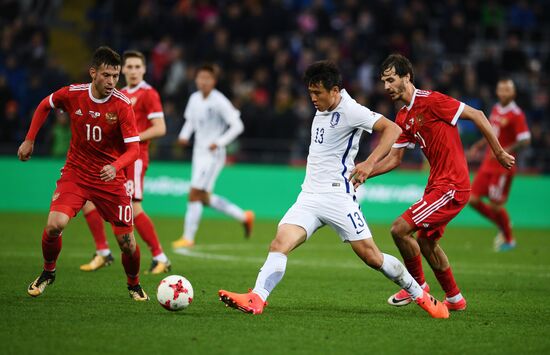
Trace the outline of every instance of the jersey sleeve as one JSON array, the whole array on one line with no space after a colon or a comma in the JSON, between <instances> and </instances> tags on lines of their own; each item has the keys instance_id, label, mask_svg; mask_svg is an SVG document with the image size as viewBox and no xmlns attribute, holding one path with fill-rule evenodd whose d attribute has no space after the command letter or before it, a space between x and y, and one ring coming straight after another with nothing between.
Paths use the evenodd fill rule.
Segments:
<instances>
[{"instance_id":1,"label":"jersey sleeve","mask_svg":"<svg viewBox=\"0 0 550 355\"><path fill-rule=\"evenodd\" d=\"M184 116L185 122L178 136L178 139L183 140L189 140L194 131L193 123L192 118L192 109L193 101L192 96L188 101L184 112Z\"/></svg>"},{"instance_id":2,"label":"jersey sleeve","mask_svg":"<svg viewBox=\"0 0 550 355\"><path fill-rule=\"evenodd\" d=\"M164 117L161 100L159 95L157 91L155 90L149 90L149 92L147 100L147 105L146 105L148 110L147 115L147 119L151 119L160 118Z\"/></svg>"},{"instance_id":3,"label":"jersey sleeve","mask_svg":"<svg viewBox=\"0 0 550 355\"><path fill-rule=\"evenodd\" d=\"M240 118L240 111L235 108L232 104L227 98L223 96L219 101L219 112L224 121L228 124L228 129L224 133L224 134L216 139L215 142L218 146L225 146L232 142L234 139L244 131L244 126Z\"/></svg>"},{"instance_id":4,"label":"jersey sleeve","mask_svg":"<svg viewBox=\"0 0 550 355\"><path fill-rule=\"evenodd\" d=\"M61 110L67 111L66 107L66 103L68 99L69 93L69 88L67 85L66 87L62 87L62 88L49 95L49 96L48 100L51 108L54 109L63 109Z\"/></svg>"},{"instance_id":5,"label":"jersey sleeve","mask_svg":"<svg viewBox=\"0 0 550 355\"><path fill-rule=\"evenodd\" d=\"M129 104L124 106L119 112L120 127L123 139L124 139L124 143L129 143L136 142L140 141L139 134L137 129L135 115L131 105Z\"/></svg>"},{"instance_id":6,"label":"jersey sleeve","mask_svg":"<svg viewBox=\"0 0 550 355\"><path fill-rule=\"evenodd\" d=\"M522 111L515 121L514 127L516 140L517 142L529 139L531 138L531 136L527 123L525 115Z\"/></svg>"},{"instance_id":7,"label":"jersey sleeve","mask_svg":"<svg viewBox=\"0 0 550 355\"><path fill-rule=\"evenodd\" d=\"M454 126L457 122L464 109L465 104L449 96L442 94L438 92L432 92L430 96L430 100L429 104L431 111L434 115L438 119L442 120Z\"/></svg>"},{"instance_id":8,"label":"jersey sleeve","mask_svg":"<svg viewBox=\"0 0 550 355\"><path fill-rule=\"evenodd\" d=\"M353 127L362 129L372 134L374 123L375 125L376 121L382 117L382 115L371 110L366 107L361 105L355 102L350 108L349 113L348 123Z\"/></svg>"},{"instance_id":9,"label":"jersey sleeve","mask_svg":"<svg viewBox=\"0 0 550 355\"><path fill-rule=\"evenodd\" d=\"M401 148L414 149L416 145L414 137L413 137L407 132L403 131L402 133L396 141L392 146L392 148Z\"/></svg>"}]
</instances>

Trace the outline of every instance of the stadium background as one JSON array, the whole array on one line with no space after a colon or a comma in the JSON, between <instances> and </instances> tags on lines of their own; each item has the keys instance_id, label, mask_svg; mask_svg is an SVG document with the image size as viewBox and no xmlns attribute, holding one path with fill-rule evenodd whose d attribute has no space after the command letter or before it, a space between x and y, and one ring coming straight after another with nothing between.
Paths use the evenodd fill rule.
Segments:
<instances>
[{"instance_id":1,"label":"stadium background","mask_svg":"<svg viewBox=\"0 0 550 355\"><path fill-rule=\"evenodd\" d=\"M550 197L550 111L549 90L550 46L549 1L510 1L294 0L267 1L111 0L0 0L0 185L5 187L0 193L0 315L0 341L6 354L42 353L46 354L149 353L381 353L550 353L550 310L545 303L550 291L550 221L547 204ZM376 70L387 54L398 51L410 57L415 67L417 87L442 91L488 113L495 101L494 86L501 74L513 77L518 89L517 103L525 110L532 134L532 145L517 159L521 175L515 180L509 205L519 247L511 253L494 253L490 245L496 230L467 206L448 228L443 243L468 302L468 312L453 315L449 322L434 322L415 308L393 309L384 303L394 286L364 267L327 227L320 230L307 246L292 253L285 279L272 296L265 314L252 320L223 308L214 295L221 286L244 292L253 282L279 218L296 198L303 175L313 108L300 79L304 68L314 60L328 58L339 63L348 91L363 104L393 119L396 109L383 91ZM153 216L161 241L173 263L173 272L189 277L195 288L195 303L183 313L170 315L153 302L145 305L130 303L123 284L119 255L111 267L91 275L80 272L77 266L88 261L94 246L83 217L77 216L65 231L56 284L37 300L26 296L25 287L35 277L41 262L40 233L70 137L67 118L55 111L39 134L33 159L23 165L15 156L37 103L52 91L72 82L89 82L88 65L94 48L107 44L117 50L138 49L145 53L149 64L146 78L161 94L169 133L153 143L143 206ZM246 130L230 148L230 163L221 174L216 190L246 208L255 208L259 216L253 239L242 241L238 224L208 210L197 235L198 244L192 255L178 255L168 246L180 233L189 185L190 153L175 144L188 96L194 89L194 69L204 61L216 62L222 69L219 87L241 111ZM419 150L407 154L403 169L373 180L359 196L380 249L398 255L389 233L389 223L421 194L428 172ZM479 132L467 122L460 122L461 136L466 147L479 138ZM152 296L160 278L144 274L142 284ZM366 157L377 138L368 136L362 141L359 159ZM436 297L443 296L429 270L426 275ZM149 254L139 237L142 249L142 270L147 268ZM110 245L116 245L108 229ZM478 162L470 162L474 172Z\"/></svg>"}]
</instances>

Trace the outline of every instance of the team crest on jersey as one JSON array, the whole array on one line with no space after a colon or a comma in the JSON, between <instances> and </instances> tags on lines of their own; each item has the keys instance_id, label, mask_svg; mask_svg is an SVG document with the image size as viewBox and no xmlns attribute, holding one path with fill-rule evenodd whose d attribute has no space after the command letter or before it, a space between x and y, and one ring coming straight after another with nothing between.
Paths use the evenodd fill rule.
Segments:
<instances>
[{"instance_id":1,"label":"team crest on jersey","mask_svg":"<svg viewBox=\"0 0 550 355\"><path fill-rule=\"evenodd\" d=\"M132 106L133 106L135 105L137 101L137 97L133 96L135 97L131 97L130 100Z\"/></svg>"},{"instance_id":2,"label":"team crest on jersey","mask_svg":"<svg viewBox=\"0 0 550 355\"><path fill-rule=\"evenodd\" d=\"M89 109L89 114L92 118L96 118L100 117L101 113L99 112L94 111L90 110Z\"/></svg>"},{"instance_id":3,"label":"team crest on jersey","mask_svg":"<svg viewBox=\"0 0 550 355\"><path fill-rule=\"evenodd\" d=\"M116 123L118 119L117 115L114 113L109 112L107 113L106 114L106 122L111 125Z\"/></svg>"},{"instance_id":4,"label":"team crest on jersey","mask_svg":"<svg viewBox=\"0 0 550 355\"><path fill-rule=\"evenodd\" d=\"M423 126L424 120L424 116L422 114L418 114L420 115L417 115L416 119L418 127L419 126Z\"/></svg>"},{"instance_id":5,"label":"team crest on jersey","mask_svg":"<svg viewBox=\"0 0 550 355\"><path fill-rule=\"evenodd\" d=\"M330 122L330 127L333 128L339 123L340 117L340 113L338 112L334 112L332 115Z\"/></svg>"}]
</instances>

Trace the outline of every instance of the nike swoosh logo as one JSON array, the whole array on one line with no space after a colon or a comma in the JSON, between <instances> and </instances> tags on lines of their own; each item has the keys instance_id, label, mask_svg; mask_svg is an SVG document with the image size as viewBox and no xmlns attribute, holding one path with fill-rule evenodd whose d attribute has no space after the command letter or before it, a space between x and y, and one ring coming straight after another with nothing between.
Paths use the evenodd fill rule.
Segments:
<instances>
[{"instance_id":1,"label":"nike swoosh logo","mask_svg":"<svg viewBox=\"0 0 550 355\"><path fill-rule=\"evenodd\" d=\"M356 231L356 234L359 234L363 232L365 230L363 229L359 231Z\"/></svg>"},{"instance_id":2,"label":"nike swoosh logo","mask_svg":"<svg viewBox=\"0 0 550 355\"><path fill-rule=\"evenodd\" d=\"M403 299L399 300L394 297L393 296L391 302L395 304L399 303L405 300Z\"/></svg>"}]
</instances>

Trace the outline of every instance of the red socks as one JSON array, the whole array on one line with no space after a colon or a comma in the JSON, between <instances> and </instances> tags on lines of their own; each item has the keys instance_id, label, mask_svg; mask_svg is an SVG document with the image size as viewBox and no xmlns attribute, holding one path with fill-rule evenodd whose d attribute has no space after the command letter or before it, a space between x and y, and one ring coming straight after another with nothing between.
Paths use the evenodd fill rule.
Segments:
<instances>
[{"instance_id":1,"label":"red socks","mask_svg":"<svg viewBox=\"0 0 550 355\"><path fill-rule=\"evenodd\" d=\"M54 271L56 268L56 261L58 257L62 247L62 238L61 234L52 237L48 235L45 229L44 229L42 237L42 249L44 261L44 271Z\"/></svg>"},{"instance_id":2,"label":"red socks","mask_svg":"<svg viewBox=\"0 0 550 355\"><path fill-rule=\"evenodd\" d=\"M151 220L145 212L143 212L134 217L134 224L136 229L141 237L146 243L151 251L153 257L157 256L163 252L159 242L158 236L156 232L155 228Z\"/></svg>"},{"instance_id":3,"label":"red socks","mask_svg":"<svg viewBox=\"0 0 550 355\"><path fill-rule=\"evenodd\" d=\"M513 238L510 219L508 213L504 207L497 212L496 212L487 204L481 201L477 203L471 205L474 209L497 225L504 235L505 241L510 244L513 240Z\"/></svg>"},{"instance_id":4,"label":"red socks","mask_svg":"<svg viewBox=\"0 0 550 355\"><path fill-rule=\"evenodd\" d=\"M506 243L510 243L512 242L514 238L513 239L511 224L510 219L508 213L505 208L501 208L496 214L496 222L500 229L503 233Z\"/></svg>"},{"instance_id":5,"label":"red socks","mask_svg":"<svg viewBox=\"0 0 550 355\"><path fill-rule=\"evenodd\" d=\"M450 267L443 271L433 270L436 277L441 286L445 292L447 298L453 297L460 293L460 291L456 283L452 272Z\"/></svg>"},{"instance_id":6,"label":"red socks","mask_svg":"<svg viewBox=\"0 0 550 355\"><path fill-rule=\"evenodd\" d=\"M140 250L138 245L136 243L136 248L134 252L131 256L121 252L121 258L124 269L127 276L127 281L128 285L133 286L139 284L140 255Z\"/></svg>"},{"instance_id":7,"label":"red socks","mask_svg":"<svg viewBox=\"0 0 550 355\"><path fill-rule=\"evenodd\" d=\"M100 250L109 249L104 226L104 221L97 210L96 208L84 216L86 220L95 242L96 250Z\"/></svg>"},{"instance_id":8,"label":"red socks","mask_svg":"<svg viewBox=\"0 0 550 355\"><path fill-rule=\"evenodd\" d=\"M409 272L418 283L421 287L425 282L425 277L423 272L422 263L422 257L420 254L410 259L404 260L405 265L407 269Z\"/></svg>"}]
</instances>

